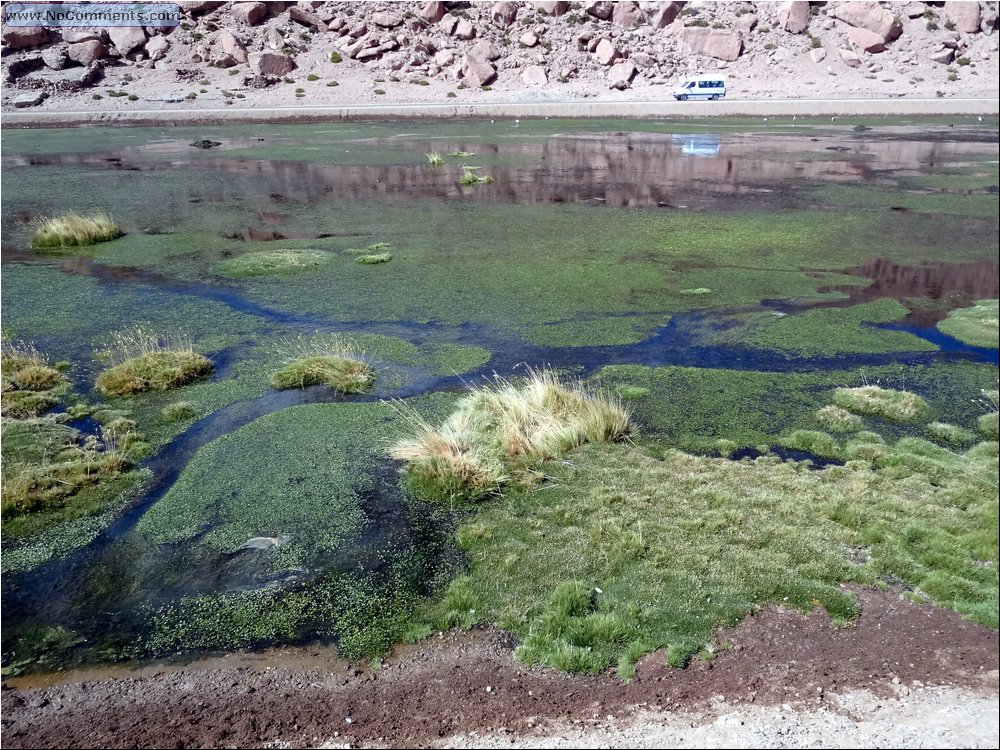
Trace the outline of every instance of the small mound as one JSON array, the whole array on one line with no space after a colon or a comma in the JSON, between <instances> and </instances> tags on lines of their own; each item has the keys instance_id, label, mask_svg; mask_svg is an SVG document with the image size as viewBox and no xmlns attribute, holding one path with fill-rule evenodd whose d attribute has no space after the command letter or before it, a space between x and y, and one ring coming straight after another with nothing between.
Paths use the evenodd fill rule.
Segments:
<instances>
[{"instance_id":1,"label":"small mound","mask_svg":"<svg viewBox=\"0 0 1000 750\"><path fill-rule=\"evenodd\" d=\"M324 385L346 394L359 393L368 390L376 378L372 367L366 363L349 357L330 355L315 355L289 362L271 377L272 386L278 389L301 388L314 385Z\"/></svg>"},{"instance_id":2,"label":"small mound","mask_svg":"<svg viewBox=\"0 0 1000 750\"><path fill-rule=\"evenodd\" d=\"M99 213L83 216L73 212L60 217L44 220L39 223L31 239L31 248L36 249L48 249L90 245L115 239L123 235L122 231L110 218L107 214Z\"/></svg>"},{"instance_id":3,"label":"small mound","mask_svg":"<svg viewBox=\"0 0 1000 750\"><path fill-rule=\"evenodd\" d=\"M63 374L48 365L44 356L26 342L4 340L0 354L0 370L2 374L2 416L15 419L24 419L37 416L54 407L69 388L69 382Z\"/></svg>"},{"instance_id":4,"label":"small mound","mask_svg":"<svg viewBox=\"0 0 1000 750\"><path fill-rule=\"evenodd\" d=\"M249 253L221 262L215 266L215 273L230 278L237 278L296 273L315 269L330 262L334 256L326 251L305 249L276 249Z\"/></svg>"},{"instance_id":5,"label":"small mound","mask_svg":"<svg viewBox=\"0 0 1000 750\"><path fill-rule=\"evenodd\" d=\"M978 300L973 307L954 310L945 319L938 323L939 330L970 346L990 348L998 348L998 340L1000 340L1000 300Z\"/></svg>"},{"instance_id":6,"label":"small mound","mask_svg":"<svg viewBox=\"0 0 1000 750\"><path fill-rule=\"evenodd\" d=\"M184 385L208 374L212 369L212 362L202 355L192 351L176 350L165 350L149 353L129 359L102 372L96 380L96 388L100 393L111 396L121 396L130 395L149 390L166 390Z\"/></svg>"},{"instance_id":7,"label":"small mound","mask_svg":"<svg viewBox=\"0 0 1000 750\"><path fill-rule=\"evenodd\" d=\"M863 425L863 420L858 416L840 407L833 405L828 405L818 410L815 414L816 421L826 429L833 432L854 432L861 429Z\"/></svg>"},{"instance_id":8,"label":"small mound","mask_svg":"<svg viewBox=\"0 0 1000 750\"><path fill-rule=\"evenodd\" d=\"M884 389L878 386L864 386L851 388L839 388L834 391L833 400L839 406L855 414L881 417L888 420L900 422L911 422L917 420L928 408L927 402L921 397L911 392L888 389Z\"/></svg>"},{"instance_id":9,"label":"small mound","mask_svg":"<svg viewBox=\"0 0 1000 750\"><path fill-rule=\"evenodd\" d=\"M362 265L374 265L388 262L392 259L392 255L388 253L380 253L382 254L363 255L355 258L355 262Z\"/></svg>"}]
</instances>

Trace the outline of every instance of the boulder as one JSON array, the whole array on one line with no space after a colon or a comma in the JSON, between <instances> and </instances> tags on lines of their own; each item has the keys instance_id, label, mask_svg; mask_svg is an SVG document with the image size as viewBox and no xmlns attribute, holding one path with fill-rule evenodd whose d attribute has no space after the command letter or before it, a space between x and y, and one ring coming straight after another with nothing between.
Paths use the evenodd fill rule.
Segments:
<instances>
[{"instance_id":1,"label":"boulder","mask_svg":"<svg viewBox=\"0 0 1000 750\"><path fill-rule=\"evenodd\" d=\"M544 67L539 65L530 65L522 73L521 77L523 82L527 85L532 86L541 86L546 85L548 81L546 71Z\"/></svg>"},{"instance_id":2,"label":"boulder","mask_svg":"<svg viewBox=\"0 0 1000 750\"><path fill-rule=\"evenodd\" d=\"M519 37L519 44L523 45L524 47L531 48L537 45L538 39L536 35L531 31L527 31Z\"/></svg>"},{"instance_id":3,"label":"boulder","mask_svg":"<svg viewBox=\"0 0 1000 750\"><path fill-rule=\"evenodd\" d=\"M18 96L13 101L13 106L18 109L31 107L39 105L48 97L48 93L44 91L35 91Z\"/></svg>"},{"instance_id":4,"label":"boulder","mask_svg":"<svg viewBox=\"0 0 1000 750\"><path fill-rule=\"evenodd\" d=\"M878 34L888 41L892 40L898 37L902 31L902 27L898 18L890 11L873 2L844 2L831 9L827 15L838 19L852 26L868 29Z\"/></svg>"},{"instance_id":5,"label":"boulder","mask_svg":"<svg viewBox=\"0 0 1000 750\"><path fill-rule=\"evenodd\" d=\"M537 11L546 15L557 17L566 14L570 9L570 2L534 2L533 5Z\"/></svg>"},{"instance_id":6,"label":"boulder","mask_svg":"<svg viewBox=\"0 0 1000 750\"><path fill-rule=\"evenodd\" d=\"M608 20L612 15L614 8L614 3L604 0L596 2L584 2L583 8L586 13L601 20Z\"/></svg>"},{"instance_id":7,"label":"boulder","mask_svg":"<svg viewBox=\"0 0 1000 750\"><path fill-rule=\"evenodd\" d=\"M256 75L266 78L280 78L292 72L297 67L294 59L287 55L273 52L256 52L248 55L248 62L251 69Z\"/></svg>"},{"instance_id":8,"label":"boulder","mask_svg":"<svg viewBox=\"0 0 1000 750\"><path fill-rule=\"evenodd\" d=\"M107 31L110 39L122 57L126 56L134 50L143 46L146 41L146 36L142 27L109 27Z\"/></svg>"},{"instance_id":9,"label":"boulder","mask_svg":"<svg viewBox=\"0 0 1000 750\"><path fill-rule=\"evenodd\" d=\"M517 17L518 10L516 4L512 2L497 2L492 7L490 11L490 17L498 26L507 27L514 23Z\"/></svg>"},{"instance_id":10,"label":"boulder","mask_svg":"<svg viewBox=\"0 0 1000 750\"><path fill-rule=\"evenodd\" d=\"M461 68L461 72L467 86L478 88L491 83L496 79L496 69L490 62L474 56L466 55L463 60Z\"/></svg>"},{"instance_id":11,"label":"boulder","mask_svg":"<svg viewBox=\"0 0 1000 750\"><path fill-rule=\"evenodd\" d=\"M146 45L146 50L150 58L153 62L163 59L170 47L170 41L164 36L158 35L150 38Z\"/></svg>"},{"instance_id":12,"label":"boulder","mask_svg":"<svg viewBox=\"0 0 1000 750\"><path fill-rule=\"evenodd\" d=\"M453 30L453 35L462 40L469 40L475 37L476 33L476 30L471 21L463 18L458 21Z\"/></svg>"},{"instance_id":13,"label":"boulder","mask_svg":"<svg viewBox=\"0 0 1000 750\"><path fill-rule=\"evenodd\" d=\"M298 6L294 6L289 9L289 18L299 24L312 28L317 31L326 31L326 24L318 14L312 11L304 9Z\"/></svg>"},{"instance_id":14,"label":"boulder","mask_svg":"<svg viewBox=\"0 0 1000 750\"><path fill-rule=\"evenodd\" d=\"M980 24L980 30L985 34L990 35L997 26L999 14L996 9L987 7L983 12Z\"/></svg>"},{"instance_id":15,"label":"boulder","mask_svg":"<svg viewBox=\"0 0 1000 750\"><path fill-rule=\"evenodd\" d=\"M615 2L612 15L612 23L623 28L636 28L643 24L643 16L636 3L629 0L622 0L624 1Z\"/></svg>"},{"instance_id":16,"label":"boulder","mask_svg":"<svg viewBox=\"0 0 1000 750\"><path fill-rule=\"evenodd\" d=\"M222 0L191 0L179 2L181 10L192 16L200 16L208 13L224 4Z\"/></svg>"},{"instance_id":17,"label":"boulder","mask_svg":"<svg viewBox=\"0 0 1000 750\"><path fill-rule=\"evenodd\" d=\"M64 28L60 30L63 40L68 43L74 43L94 40L106 42L108 38L105 28Z\"/></svg>"},{"instance_id":18,"label":"boulder","mask_svg":"<svg viewBox=\"0 0 1000 750\"><path fill-rule=\"evenodd\" d=\"M841 58L848 67L856 68L861 65L861 58L853 50L845 48L840 48L838 51Z\"/></svg>"},{"instance_id":19,"label":"boulder","mask_svg":"<svg viewBox=\"0 0 1000 750\"><path fill-rule=\"evenodd\" d=\"M644 10L646 17L646 22L654 28L658 29L666 27L676 19L684 3L676 2L643 2L640 7Z\"/></svg>"},{"instance_id":20,"label":"boulder","mask_svg":"<svg viewBox=\"0 0 1000 750\"><path fill-rule=\"evenodd\" d=\"M494 45L486 39L480 39L469 49L469 54L476 56L489 61L494 61L498 59L502 56L502 52Z\"/></svg>"},{"instance_id":21,"label":"boulder","mask_svg":"<svg viewBox=\"0 0 1000 750\"><path fill-rule=\"evenodd\" d=\"M810 57L814 63L819 63L823 61L826 57L826 50L822 48L815 48L810 51Z\"/></svg>"},{"instance_id":22,"label":"boulder","mask_svg":"<svg viewBox=\"0 0 1000 750\"><path fill-rule=\"evenodd\" d=\"M745 35L751 33L758 24L758 17L752 13L745 13L736 17L733 23L733 26L735 30Z\"/></svg>"},{"instance_id":23,"label":"boulder","mask_svg":"<svg viewBox=\"0 0 1000 750\"><path fill-rule=\"evenodd\" d=\"M944 15L953 21L957 30L963 33L975 33L980 31L980 6L978 2L947 0L944 4Z\"/></svg>"},{"instance_id":24,"label":"boulder","mask_svg":"<svg viewBox=\"0 0 1000 750\"><path fill-rule=\"evenodd\" d=\"M860 27L854 27L849 30L848 35L849 40L854 47L862 49L867 52L872 53L879 53L885 51L885 39L876 33Z\"/></svg>"},{"instance_id":25,"label":"boulder","mask_svg":"<svg viewBox=\"0 0 1000 750\"><path fill-rule=\"evenodd\" d=\"M728 61L735 61L739 56L742 50L742 41L738 33L727 31L696 27L687 27L679 34L678 49L682 54L700 54Z\"/></svg>"},{"instance_id":26,"label":"boulder","mask_svg":"<svg viewBox=\"0 0 1000 750\"><path fill-rule=\"evenodd\" d=\"M437 23L442 20L447 12L445 2L426 2L418 13L421 18L431 23Z\"/></svg>"},{"instance_id":27,"label":"boulder","mask_svg":"<svg viewBox=\"0 0 1000 750\"><path fill-rule=\"evenodd\" d=\"M904 15L911 19L916 19L921 17L926 13L927 8L923 2L911 2L904 6L901 11Z\"/></svg>"},{"instance_id":28,"label":"boulder","mask_svg":"<svg viewBox=\"0 0 1000 750\"><path fill-rule=\"evenodd\" d=\"M455 52L451 49L444 49L434 53L434 60L435 64L443 68L448 66L455 61Z\"/></svg>"},{"instance_id":29,"label":"boulder","mask_svg":"<svg viewBox=\"0 0 1000 750\"><path fill-rule=\"evenodd\" d=\"M596 47L594 53L599 63L603 65L611 65L621 57L621 54L611 41L605 38L601 38L598 42Z\"/></svg>"},{"instance_id":30,"label":"boulder","mask_svg":"<svg viewBox=\"0 0 1000 750\"><path fill-rule=\"evenodd\" d=\"M91 40L70 44L67 50L67 54L70 59L84 66L91 66L94 62L108 57L108 50L104 43L97 40Z\"/></svg>"},{"instance_id":31,"label":"boulder","mask_svg":"<svg viewBox=\"0 0 1000 750\"><path fill-rule=\"evenodd\" d=\"M649 68L655 65L657 62L656 58L652 55L642 51L631 54L629 59L638 67Z\"/></svg>"},{"instance_id":32,"label":"boulder","mask_svg":"<svg viewBox=\"0 0 1000 750\"><path fill-rule=\"evenodd\" d=\"M789 32L795 34L799 34L803 32L808 28L810 20L810 13L809 2L802 0L793 0L795 1L782 3L778 11L778 20L780 27Z\"/></svg>"},{"instance_id":33,"label":"boulder","mask_svg":"<svg viewBox=\"0 0 1000 750\"><path fill-rule=\"evenodd\" d=\"M628 88L637 71L633 63L629 61L623 61L611 67L608 72L608 84L611 89L623 90Z\"/></svg>"},{"instance_id":34,"label":"boulder","mask_svg":"<svg viewBox=\"0 0 1000 750\"><path fill-rule=\"evenodd\" d=\"M284 37L275 27L270 27L265 34L264 42L267 47L272 50L281 50L284 46Z\"/></svg>"},{"instance_id":35,"label":"boulder","mask_svg":"<svg viewBox=\"0 0 1000 750\"><path fill-rule=\"evenodd\" d=\"M248 59L246 48L240 39L238 39L229 29L222 29L218 33L216 38L225 54L231 57L238 63L246 63Z\"/></svg>"},{"instance_id":36,"label":"boulder","mask_svg":"<svg viewBox=\"0 0 1000 750\"><path fill-rule=\"evenodd\" d=\"M933 62L947 65L951 63L954 58L954 52L950 47L943 46L941 49L933 53L928 58Z\"/></svg>"},{"instance_id":37,"label":"boulder","mask_svg":"<svg viewBox=\"0 0 1000 750\"><path fill-rule=\"evenodd\" d=\"M371 14L370 19L374 24L380 27L389 29L394 28L403 24L403 20L401 16L391 12L384 11Z\"/></svg>"},{"instance_id":38,"label":"boulder","mask_svg":"<svg viewBox=\"0 0 1000 750\"><path fill-rule=\"evenodd\" d=\"M231 11L235 18L245 24L250 26L254 26L262 22L268 18L269 12L267 5L263 2L240 2L232 4Z\"/></svg>"},{"instance_id":39,"label":"boulder","mask_svg":"<svg viewBox=\"0 0 1000 750\"><path fill-rule=\"evenodd\" d=\"M43 51L41 56L43 61L47 67L53 70L63 70L69 63L69 59L66 46L54 46Z\"/></svg>"},{"instance_id":40,"label":"boulder","mask_svg":"<svg viewBox=\"0 0 1000 750\"><path fill-rule=\"evenodd\" d=\"M49 37L47 30L39 26L33 27L8 27L3 30L2 35L2 39L12 49L25 49L42 45L48 41Z\"/></svg>"}]
</instances>

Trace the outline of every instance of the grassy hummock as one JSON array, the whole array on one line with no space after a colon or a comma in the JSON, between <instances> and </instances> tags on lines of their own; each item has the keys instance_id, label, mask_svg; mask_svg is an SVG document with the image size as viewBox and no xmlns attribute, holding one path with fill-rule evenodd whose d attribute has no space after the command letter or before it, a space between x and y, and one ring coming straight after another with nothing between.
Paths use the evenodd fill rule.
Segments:
<instances>
[{"instance_id":1,"label":"grassy hummock","mask_svg":"<svg viewBox=\"0 0 1000 750\"><path fill-rule=\"evenodd\" d=\"M538 476L532 469L542 461L554 458L577 446L590 442L613 442L626 438L632 430L629 413L614 400L585 392L581 386L563 384L556 372L532 371L524 383L519 385L498 377L493 383L478 389L460 401L456 409L440 427L433 427L414 411L399 407L416 432L414 437L397 442L390 450L390 456L407 462L408 478L419 494L435 499L476 500L494 494L503 486L512 482L527 483Z\"/></svg>"},{"instance_id":2,"label":"grassy hummock","mask_svg":"<svg viewBox=\"0 0 1000 750\"><path fill-rule=\"evenodd\" d=\"M295 273L317 268L331 261L335 256L331 253L322 250L300 249L276 249L248 253L223 261L215 266L216 273L231 278L251 277Z\"/></svg>"},{"instance_id":3,"label":"grassy hummock","mask_svg":"<svg viewBox=\"0 0 1000 750\"><path fill-rule=\"evenodd\" d=\"M866 385L861 387L837 388L832 395L835 404L855 414L880 417L891 421L910 422L917 420L927 409L927 403L922 397L907 391L885 389L875 385Z\"/></svg>"},{"instance_id":4,"label":"grassy hummock","mask_svg":"<svg viewBox=\"0 0 1000 750\"><path fill-rule=\"evenodd\" d=\"M49 366L45 357L31 345L25 342L4 339L0 348L0 370L2 374L2 417L23 419L37 416L52 408L69 389L69 382L61 372Z\"/></svg>"},{"instance_id":5,"label":"grassy hummock","mask_svg":"<svg viewBox=\"0 0 1000 750\"><path fill-rule=\"evenodd\" d=\"M958 426L943 422L935 421L926 425L925 430L936 442L957 445L970 442L975 439L975 434L971 431Z\"/></svg>"},{"instance_id":6,"label":"grassy hummock","mask_svg":"<svg viewBox=\"0 0 1000 750\"><path fill-rule=\"evenodd\" d=\"M355 262L361 265L374 265L388 262L392 259L392 255L389 253L382 253L378 254L363 255L356 257Z\"/></svg>"},{"instance_id":7,"label":"grassy hummock","mask_svg":"<svg viewBox=\"0 0 1000 750\"><path fill-rule=\"evenodd\" d=\"M818 410L815 414L817 422L829 431L836 432L854 432L861 429L863 425L863 420L858 416L840 407L833 405L828 405Z\"/></svg>"},{"instance_id":8,"label":"grassy hummock","mask_svg":"<svg viewBox=\"0 0 1000 750\"><path fill-rule=\"evenodd\" d=\"M36 249L48 249L90 245L115 239L123 235L122 230L105 213L96 213L85 216L75 213L69 213L59 217L41 220L38 224L31 238L31 248Z\"/></svg>"},{"instance_id":9,"label":"grassy hummock","mask_svg":"<svg viewBox=\"0 0 1000 750\"><path fill-rule=\"evenodd\" d=\"M954 310L943 320L937 326L941 331L971 346L997 348L1000 335L1000 299L978 300L973 307Z\"/></svg>"},{"instance_id":10,"label":"grassy hummock","mask_svg":"<svg viewBox=\"0 0 1000 750\"><path fill-rule=\"evenodd\" d=\"M272 375L271 382L275 389L302 388L315 385L324 385L346 394L360 393L369 389L375 379L375 371L363 358L351 341L343 337L334 335L309 339L300 339L285 349L285 365Z\"/></svg>"},{"instance_id":11,"label":"grassy hummock","mask_svg":"<svg viewBox=\"0 0 1000 750\"><path fill-rule=\"evenodd\" d=\"M185 385L211 372L212 364L209 359L193 350L191 343L186 337L180 336L165 338L144 330L140 326L126 331L114 334L111 346L99 352L98 357L115 363L99 375L95 384L98 391L108 396L126 396L149 390L165 390Z\"/></svg>"}]
</instances>

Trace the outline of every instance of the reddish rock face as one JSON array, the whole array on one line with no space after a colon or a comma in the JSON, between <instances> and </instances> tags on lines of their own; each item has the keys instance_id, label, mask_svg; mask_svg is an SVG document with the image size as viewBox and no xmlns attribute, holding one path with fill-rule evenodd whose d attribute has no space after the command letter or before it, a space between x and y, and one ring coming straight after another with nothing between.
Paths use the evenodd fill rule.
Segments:
<instances>
[{"instance_id":1,"label":"reddish rock face","mask_svg":"<svg viewBox=\"0 0 1000 750\"><path fill-rule=\"evenodd\" d=\"M47 42L49 37L48 32L42 27L9 27L3 30L2 36L3 40L13 49L23 49L38 46Z\"/></svg>"},{"instance_id":2,"label":"reddish rock face","mask_svg":"<svg viewBox=\"0 0 1000 750\"><path fill-rule=\"evenodd\" d=\"M89 40L69 45L67 52L69 59L74 61L84 66L88 66L99 60L106 58L108 54L108 49L103 43L97 40Z\"/></svg>"},{"instance_id":3,"label":"reddish rock face","mask_svg":"<svg viewBox=\"0 0 1000 750\"><path fill-rule=\"evenodd\" d=\"M728 61L735 61L739 56L742 50L742 41L737 33L696 27L689 27L684 29L679 36L679 47L681 51L690 54L701 54Z\"/></svg>"},{"instance_id":4,"label":"reddish rock face","mask_svg":"<svg viewBox=\"0 0 1000 750\"><path fill-rule=\"evenodd\" d=\"M799 34L803 32L809 27L810 15L809 3L804 0L793 0L795 1L783 3L778 12L778 21L782 28L791 33Z\"/></svg>"},{"instance_id":5,"label":"reddish rock face","mask_svg":"<svg viewBox=\"0 0 1000 750\"><path fill-rule=\"evenodd\" d=\"M262 2L243 2L234 4L231 9L235 18L244 23L250 26L257 25L266 19L269 14L266 4Z\"/></svg>"},{"instance_id":6,"label":"reddish rock face","mask_svg":"<svg viewBox=\"0 0 1000 750\"><path fill-rule=\"evenodd\" d=\"M265 77L282 77L293 71L296 67L295 61L289 56L282 54L270 52L262 52L248 54L248 61L251 69L255 74Z\"/></svg>"}]
</instances>

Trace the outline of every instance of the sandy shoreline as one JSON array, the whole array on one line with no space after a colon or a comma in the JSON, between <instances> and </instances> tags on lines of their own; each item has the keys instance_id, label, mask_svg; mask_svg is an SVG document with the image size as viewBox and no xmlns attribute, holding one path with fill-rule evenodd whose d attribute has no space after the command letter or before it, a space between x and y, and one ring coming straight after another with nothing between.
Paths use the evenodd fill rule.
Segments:
<instances>
[{"instance_id":1,"label":"sandy shoreline","mask_svg":"<svg viewBox=\"0 0 1000 750\"><path fill-rule=\"evenodd\" d=\"M433 103L368 103L296 106L259 106L243 108L179 107L148 108L111 112L104 110L4 112L2 120L3 127L62 127L86 125L206 124L225 123L264 123L345 120L538 118L544 117L649 119L660 118L747 117L804 117L945 116L966 117L1000 115L1000 100L995 98L901 99L737 99L715 102L681 102L661 100L581 100L518 102Z\"/></svg>"}]
</instances>

